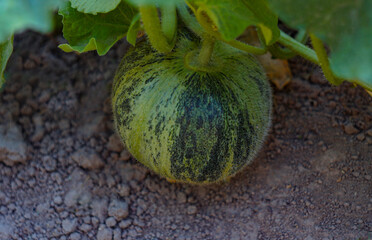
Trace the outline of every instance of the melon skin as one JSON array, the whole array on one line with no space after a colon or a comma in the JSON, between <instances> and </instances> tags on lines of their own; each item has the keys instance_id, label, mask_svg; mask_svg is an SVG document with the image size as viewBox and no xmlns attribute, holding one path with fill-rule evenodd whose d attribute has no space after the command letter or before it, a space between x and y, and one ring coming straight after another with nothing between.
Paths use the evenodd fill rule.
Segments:
<instances>
[{"instance_id":1,"label":"melon skin","mask_svg":"<svg viewBox=\"0 0 372 240\"><path fill-rule=\"evenodd\" d=\"M211 66L206 70L201 71L190 66L187 62L192 58L189 54L198 50L200 43L194 39L183 37L178 43L174 51L166 55L155 52L145 40L134 47L124 56L114 78L112 100L115 125L118 133L126 147L136 159L155 172L169 180L191 183L211 183L225 180L235 174L252 161L263 142L270 124L271 110L271 89L261 66L253 56L231 47L223 43L217 43L211 61Z\"/></svg>"}]
</instances>

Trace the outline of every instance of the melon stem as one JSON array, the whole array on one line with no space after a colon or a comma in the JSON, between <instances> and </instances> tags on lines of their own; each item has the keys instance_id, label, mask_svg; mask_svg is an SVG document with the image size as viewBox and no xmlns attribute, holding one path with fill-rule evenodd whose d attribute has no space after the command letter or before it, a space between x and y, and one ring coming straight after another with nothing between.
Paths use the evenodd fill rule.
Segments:
<instances>
[{"instance_id":1,"label":"melon stem","mask_svg":"<svg viewBox=\"0 0 372 240\"><path fill-rule=\"evenodd\" d=\"M166 4L165 6L161 7L161 19L162 17L161 24L162 32L163 32L168 41L168 43L172 43L174 41L177 29L177 15L176 6L171 4Z\"/></svg>"},{"instance_id":2,"label":"melon stem","mask_svg":"<svg viewBox=\"0 0 372 240\"><path fill-rule=\"evenodd\" d=\"M212 36L208 34L204 34L202 41L202 45L201 49L199 53L198 60L199 64L203 67L208 66L210 62L213 52L215 42L215 38Z\"/></svg>"},{"instance_id":3,"label":"melon stem","mask_svg":"<svg viewBox=\"0 0 372 240\"><path fill-rule=\"evenodd\" d=\"M314 49L319 60L319 63L326 78L329 82L335 85L338 85L342 83L342 80L336 78L333 73L330 67L330 65L326 50L321 40L313 34L310 34L310 36L312 43Z\"/></svg>"},{"instance_id":4,"label":"melon stem","mask_svg":"<svg viewBox=\"0 0 372 240\"><path fill-rule=\"evenodd\" d=\"M173 50L173 46L169 44L167 38L163 32L161 26L157 8L154 6L147 5L149 6L140 6L139 9L143 23L144 27L150 42L153 48L162 53L167 53Z\"/></svg>"}]
</instances>

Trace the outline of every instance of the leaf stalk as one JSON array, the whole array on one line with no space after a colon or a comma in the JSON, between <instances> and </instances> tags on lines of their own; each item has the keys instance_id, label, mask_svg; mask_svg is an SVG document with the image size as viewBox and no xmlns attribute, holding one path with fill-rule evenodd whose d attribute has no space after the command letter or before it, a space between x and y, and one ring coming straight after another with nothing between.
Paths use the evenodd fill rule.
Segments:
<instances>
[{"instance_id":1,"label":"leaf stalk","mask_svg":"<svg viewBox=\"0 0 372 240\"><path fill-rule=\"evenodd\" d=\"M321 40L313 34L310 34L311 41L314 49L318 57L319 61L319 63L326 78L329 82L335 85L338 85L342 83L342 80L335 77L330 67L330 65L326 50Z\"/></svg>"},{"instance_id":2,"label":"leaf stalk","mask_svg":"<svg viewBox=\"0 0 372 240\"><path fill-rule=\"evenodd\" d=\"M160 21L156 7L148 5L149 6L140 6L139 9L142 19L144 27L144 28L148 36L150 42L153 47L154 48L159 52L164 53L168 53L173 50L173 46L169 44L167 38L163 32L161 26Z\"/></svg>"},{"instance_id":3,"label":"leaf stalk","mask_svg":"<svg viewBox=\"0 0 372 240\"><path fill-rule=\"evenodd\" d=\"M201 66L204 67L208 66L213 53L214 46L215 42L215 38L205 33L202 42L202 46L198 56L198 61Z\"/></svg>"}]
</instances>

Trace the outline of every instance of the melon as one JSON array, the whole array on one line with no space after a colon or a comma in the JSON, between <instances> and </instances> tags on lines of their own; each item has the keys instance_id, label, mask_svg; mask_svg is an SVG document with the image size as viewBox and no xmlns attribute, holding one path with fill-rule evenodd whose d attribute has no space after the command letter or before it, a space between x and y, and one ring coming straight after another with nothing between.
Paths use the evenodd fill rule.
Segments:
<instances>
[{"instance_id":1,"label":"melon","mask_svg":"<svg viewBox=\"0 0 372 240\"><path fill-rule=\"evenodd\" d=\"M217 42L209 65L205 67L198 67L195 60L200 47L200 40L186 36L181 36L175 48L171 53L163 54L156 52L146 40L139 43L124 56L114 78L112 97L112 105L116 129L127 149L141 163L158 174L172 181L201 184L222 181L228 179L252 161L262 145L270 124L272 99L270 86L262 68L254 56L231 47L221 42Z\"/></svg>"}]
</instances>

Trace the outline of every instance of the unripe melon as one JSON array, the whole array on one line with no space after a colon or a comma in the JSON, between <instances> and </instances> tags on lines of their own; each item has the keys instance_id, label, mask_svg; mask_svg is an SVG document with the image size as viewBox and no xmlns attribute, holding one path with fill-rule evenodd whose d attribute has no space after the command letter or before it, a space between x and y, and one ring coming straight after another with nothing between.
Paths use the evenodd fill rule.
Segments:
<instances>
[{"instance_id":1,"label":"unripe melon","mask_svg":"<svg viewBox=\"0 0 372 240\"><path fill-rule=\"evenodd\" d=\"M115 126L125 146L137 160L158 174L170 180L192 183L211 183L227 179L252 161L261 146L270 124L271 106L271 89L262 68L255 57L220 42L216 44L209 66L198 68L195 59L201 43L193 38L182 37L171 54L161 54L152 49L148 42L143 41L130 50L123 58L114 79L112 99Z\"/></svg>"}]
</instances>

